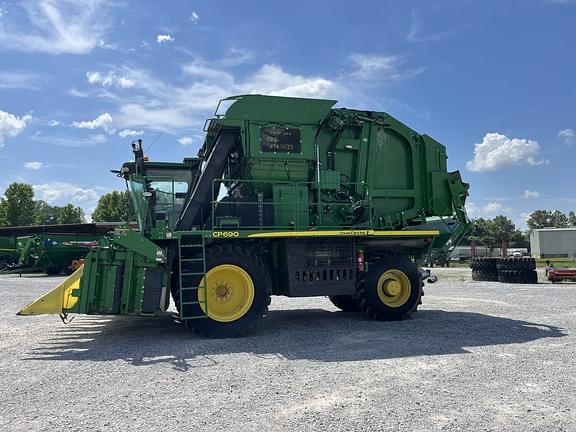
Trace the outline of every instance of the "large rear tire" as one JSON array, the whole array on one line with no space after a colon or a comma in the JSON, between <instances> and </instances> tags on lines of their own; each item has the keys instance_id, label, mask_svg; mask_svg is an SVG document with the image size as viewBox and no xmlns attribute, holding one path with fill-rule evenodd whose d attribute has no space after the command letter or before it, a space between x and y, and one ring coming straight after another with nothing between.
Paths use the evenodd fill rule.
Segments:
<instances>
[{"instance_id":1,"label":"large rear tire","mask_svg":"<svg viewBox=\"0 0 576 432\"><path fill-rule=\"evenodd\" d=\"M498 274L498 278L499 282L507 283L524 284L538 284L538 276L537 271L533 270L501 270Z\"/></svg>"},{"instance_id":2,"label":"large rear tire","mask_svg":"<svg viewBox=\"0 0 576 432\"><path fill-rule=\"evenodd\" d=\"M202 336L214 338L228 338L242 336L252 331L265 315L271 299L271 279L266 265L253 251L229 244L212 246L206 249L206 281L198 276L188 277L185 286L206 286L206 289L182 291L183 305L180 304L180 286L173 287L178 280L177 272L173 272L173 284L172 294L177 308L183 317L198 317L191 319L183 319L184 323ZM205 303L205 294L208 298ZM188 304L196 302L200 304Z\"/></svg>"},{"instance_id":3,"label":"large rear tire","mask_svg":"<svg viewBox=\"0 0 576 432\"><path fill-rule=\"evenodd\" d=\"M494 257L473 257L470 261L470 268L473 270L497 271L497 266L500 261L500 258Z\"/></svg>"},{"instance_id":4,"label":"large rear tire","mask_svg":"<svg viewBox=\"0 0 576 432\"><path fill-rule=\"evenodd\" d=\"M355 296L345 295L337 295L333 296L329 296L329 299L333 305L344 312L357 312L361 310L358 304L357 300Z\"/></svg>"},{"instance_id":5,"label":"large rear tire","mask_svg":"<svg viewBox=\"0 0 576 432\"><path fill-rule=\"evenodd\" d=\"M519 258L510 257L501 259L497 266L498 271L507 270L524 270L528 271L536 269L536 263L534 258L525 257Z\"/></svg>"},{"instance_id":6,"label":"large rear tire","mask_svg":"<svg viewBox=\"0 0 576 432\"><path fill-rule=\"evenodd\" d=\"M368 271L360 275L357 284L357 297L361 309L370 319L391 321L404 319L414 312L421 303L422 289L422 283L417 266L408 257L398 256L388 256L370 263Z\"/></svg>"}]
</instances>

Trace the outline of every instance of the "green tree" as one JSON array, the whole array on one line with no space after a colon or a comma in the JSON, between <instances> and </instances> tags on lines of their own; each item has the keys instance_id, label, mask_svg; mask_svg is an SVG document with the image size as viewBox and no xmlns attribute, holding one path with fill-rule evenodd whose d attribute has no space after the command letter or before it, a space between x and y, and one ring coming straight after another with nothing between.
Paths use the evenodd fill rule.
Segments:
<instances>
[{"instance_id":1,"label":"green tree","mask_svg":"<svg viewBox=\"0 0 576 432\"><path fill-rule=\"evenodd\" d=\"M564 228L568 226L568 217L562 212L558 210L555 210L555 211L551 213L551 222L553 227L558 228Z\"/></svg>"},{"instance_id":2,"label":"green tree","mask_svg":"<svg viewBox=\"0 0 576 432\"><path fill-rule=\"evenodd\" d=\"M131 222L135 220L135 215L130 195L128 191L122 192L114 191L104 195L100 198L97 206L92 215L92 219L96 222Z\"/></svg>"},{"instance_id":3,"label":"green tree","mask_svg":"<svg viewBox=\"0 0 576 432\"><path fill-rule=\"evenodd\" d=\"M571 210L568 214L568 224L571 226L576 226L576 214L572 211Z\"/></svg>"},{"instance_id":4,"label":"green tree","mask_svg":"<svg viewBox=\"0 0 576 432\"><path fill-rule=\"evenodd\" d=\"M510 239L509 245L507 246L514 248L528 248L529 246L529 236L524 233L523 233L519 230L515 230Z\"/></svg>"},{"instance_id":5,"label":"green tree","mask_svg":"<svg viewBox=\"0 0 576 432\"><path fill-rule=\"evenodd\" d=\"M482 242L484 237L486 236L486 227L487 221L481 217L476 219L472 220L472 225L466 237L469 242L475 241L476 242Z\"/></svg>"},{"instance_id":6,"label":"green tree","mask_svg":"<svg viewBox=\"0 0 576 432\"><path fill-rule=\"evenodd\" d=\"M487 222L487 238L490 243L488 243L488 246L493 247L497 247L501 246L504 241L509 244L514 235L516 231L516 227L512 221L506 217L502 215L498 215L493 219Z\"/></svg>"},{"instance_id":7,"label":"green tree","mask_svg":"<svg viewBox=\"0 0 576 432\"><path fill-rule=\"evenodd\" d=\"M61 208L58 220L58 224L71 224L80 223L84 222L84 215L82 209L71 204L67 204Z\"/></svg>"},{"instance_id":8,"label":"green tree","mask_svg":"<svg viewBox=\"0 0 576 432\"><path fill-rule=\"evenodd\" d=\"M527 221L527 225L530 230L543 228L548 227L553 227L552 214L550 211L544 210L537 210L532 212L529 217Z\"/></svg>"},{"instance_id":9,"label":"green tree","mask_svg":"<svg viewBox=\"0 0 576 432\"><path fill-rule=\"evenodd\" d=\"M34 200L34 193L31 185L23 183L13 183L9 185L4 194L4 198L0 198L0 225L7 226L22 226L31 225L35 222L36 216L35 212L36 208Z\"/></svg>"},{"instance_id":10,"label":"green tree","mask_svg":"<svg viewBox=\"0 0 576 432\"><path fill-rule=\"evenodd\" d=\"M38 200L35 204L35 214L36 212L35 221L35 225L50 225L57 224L59 219L61 210L63 208L56 206L51 206L42 200Z\"/></svg>"}]
</instances>

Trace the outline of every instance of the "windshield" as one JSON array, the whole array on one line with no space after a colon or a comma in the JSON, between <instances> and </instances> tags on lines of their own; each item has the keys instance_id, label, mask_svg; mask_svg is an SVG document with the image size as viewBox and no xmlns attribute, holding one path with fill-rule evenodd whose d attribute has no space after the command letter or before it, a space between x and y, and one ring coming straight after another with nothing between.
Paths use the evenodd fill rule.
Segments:
<instances>
[{"instance_id":1,"label":"windshield","mask_svg":"<svg viewBox=\"0 0 576 432\"><path fill-rule=\"evenodd\" d=\"M170 229L174 228L184 207L186 197L189 189L190 175L190 171L178 171L174 170L169 177L164 175L166 171L157 173L163 175L148 175L145 177L135 176L131 176L128 184L140 228L142 230L149 226L153 226L158 228L163 227ZM151 169L149 174L155 174Z\"/></svg>"}]
</instances>

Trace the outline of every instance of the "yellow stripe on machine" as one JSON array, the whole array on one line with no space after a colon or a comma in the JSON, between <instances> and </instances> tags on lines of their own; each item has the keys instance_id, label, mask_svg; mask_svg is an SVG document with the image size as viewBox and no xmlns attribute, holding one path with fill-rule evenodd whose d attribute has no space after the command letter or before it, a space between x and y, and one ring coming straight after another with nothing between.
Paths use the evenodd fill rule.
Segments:
<instances>
[{"instance_id":1,"label":"yellow stripe on machine","mask_svg":"<svg viewBox=\"0 0 576 432\"><path fill-rule=\"evenodd\" d=\"M72 297L72 290L80 288L80 282L83 272L83 265L76 270L76 271L60 284L53 289L18 312L18 315L31 315L54 314L60 314L76 305L78 297Z\"/></svg>"},{"instance_id":2,"label":"yellow stripe on machine","mask_svg":"<svg viewBox=\"0 0 576 432\"><path fill-rule=\"evenodd\" d=\"M395 230L397 231L385 230L380 231L376 230L371 229L367 230L334 230L312 231L293 231L271 232L256 233L247 235L250 238L266 238L289 237L351 237L364 236L387 237L430 237L437 236L441 233L437 230Z\"/></svg>"}]
</instances>

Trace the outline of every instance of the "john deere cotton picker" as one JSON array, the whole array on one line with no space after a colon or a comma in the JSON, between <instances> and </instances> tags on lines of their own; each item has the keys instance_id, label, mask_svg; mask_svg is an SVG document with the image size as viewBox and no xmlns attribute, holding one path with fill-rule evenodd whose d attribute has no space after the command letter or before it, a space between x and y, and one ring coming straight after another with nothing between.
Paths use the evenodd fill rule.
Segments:
<instances>
[{"instance_id":1,"label":"john deere cotton picker","mask_svg":"<svg viewBox=\"0 0 576 432\"><path fill-rule=\"evenodd\" d=\"M205 336L230 337L247 333L265 316L272 294L292 297L327 296L340 310L360 310L374 320L400 320L415 312L421 301L423 283L419 263L442 230L442 247L448 254L464 234L469 224L464 208L468 187L457 172L447 172L445 147L427 135L421 135L386 113L334 108L336 101L251 95L230 97L220 102L214 118L207 121L205 141L196 158L187 158L181 163L146 161L140 140L133 143L134 161L125 163L117 173L127 181L138 220L139 230L118 229L101 239L98 246L87 255L83 266L58 287L22 310L19 314L164 315L172 298L176 308L175 318Z\"/></svg>"}]
</instances>

